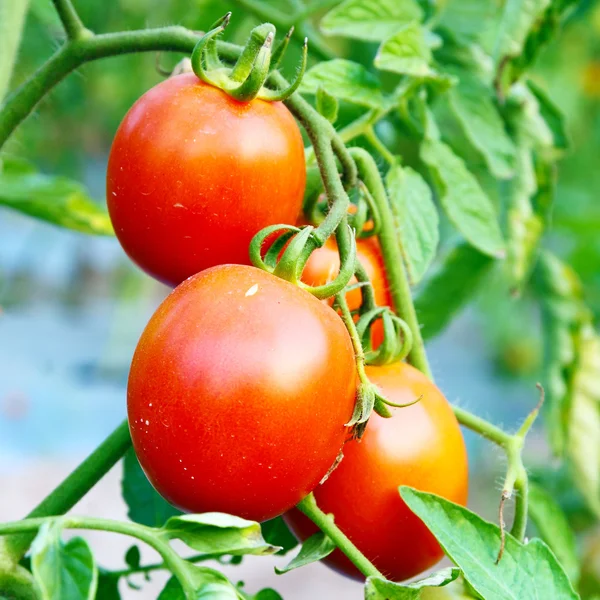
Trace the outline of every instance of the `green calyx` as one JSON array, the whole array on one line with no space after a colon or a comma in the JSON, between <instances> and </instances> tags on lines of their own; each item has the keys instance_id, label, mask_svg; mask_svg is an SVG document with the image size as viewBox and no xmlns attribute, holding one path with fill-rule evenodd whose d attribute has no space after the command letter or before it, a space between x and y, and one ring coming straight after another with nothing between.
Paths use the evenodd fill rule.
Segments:
<instances>
[{"instance_id":1,"label":"green calyx","mask_svg":"<svg viewBox=\"0 0 600 600\"><path fill-rule=\"evenodd\" d=\"M307 38L304 42L301 65L296 76L290 85L282 90L269 89L266 85L270 75L279 65L287 48L293 28L277 46L273 48L276 31L274 25L265 23L253 29L248 40L237 61L232 67L224 64L218 54L216 39L225 29L230 21L231 13L229 12L215 23L209 32L202 37L194 49L191 58L192 69L201 80L222 90L235 99L241 102L249 102L256 98L268 101L283 101L296 91L300 84L307 66Z\"/></svg>"},{"instance_id":2,"label":"green calyx","mask_svg":"<svg viewBox=\"0 0 600 600\"><path fill-rule=\"evenodd\" d=\"M337 276L329 283L318 286L310 286L301 281L302 272L312 252L325 242L319 242L314 234L315 228L311 226L299 227L283 224L268 227L258 232L252 240L249 249L249 255L252 263L256 267L269 272L298 286L307 291L319 299L326 299L342 291L348 284L354 273L356 262L356 245L354 236L350 235L350 244L340 247L340 257L341 265ZM263 254L263 246L266 242L270 244Z\"/></svg>"},{"instance_id":3,"label":"green calyx","mask_svg":"<svg viewBox=\"0 0 600 600\"><path fill-rule=\"evenodd\" d=\"M381 366L405 359L412 347L413 337L411 330L405 321L399 317L388 307L376 307L361 315L356 325L357 332L365 349L365 360L366 364ZM377 349L372 349L371 338L371 329L376 320L381 320L384 332L384 339Z\"/></svg>"}]
</instances>

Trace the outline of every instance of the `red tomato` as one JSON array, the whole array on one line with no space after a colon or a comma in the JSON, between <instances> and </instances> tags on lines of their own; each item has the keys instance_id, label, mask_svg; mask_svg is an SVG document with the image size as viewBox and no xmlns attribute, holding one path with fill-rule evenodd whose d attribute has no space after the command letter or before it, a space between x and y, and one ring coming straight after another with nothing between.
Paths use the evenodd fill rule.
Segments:
<instances>
[{"instance_id":1,"label":"red tomato","mask_svg":"<svg viewBox=\"0 0 600 600\"><path fill-rule=\"evenodd\" d=\"M189 276L214 265L229 263L249 264L248 248L251 238L262 228L277 223L294 223L301 207L306 178L303 142L299 129L291 114L282 103L257 100L247 103L237 102L222 91L202 82L194 74L184 74L167 79L144 94L129 111L117 131L109 157L107 180L108 209L117 237L130 258L149 274L165 283L176 285Z\"/></svg>"},{"instance_id":2,"label":"red tomato","mask_svg":"<svg viewBox=\"0 0 600 600\"><path fill-rule=\"evenodd\" d=\"M357 257L365 269L373 285L376 303L380 306L392 306L392 302L388 284L385 273L385 269L379 244L375 238L365 238L357 240ZM309 285L323 285L335 279L339 271L340 263L337 244L333 237L328 239L324 246L314 251L311 255L302 273L302 281ZM378 347L383 340L383 323L379 319L371 328L373 348ZM357 310L360 306L362 297L360 289L349 291L346 298L351 311ZM357 283L354 277L350 283Z\"/></svg>"},{"instance_id":3,"label":"red tomato","mask_svg":"<svg viewBox=\"0 0 600 600\"><path fill-rule=\"evenodd\" d=\"M401 581L419 574L440 560L443 554L437 542L421 521L409 510L398 493L398 486L406 485L437 494L464 505L467 499L468 469L466 450L460 429L449 404L438 388L416 369L402 362L380 367L367 367L368 376L392 402L405 403L422 395L421 401L411 407L392 409L393 415L389 420L373 414L361 440L348 442L344 448L344 458L325 483L313 491L320 510L333 514L337 525L384 575L395 581ZM297 508L285 514L286 522L302 541L318 530ZM341 551L337 550L324 561L343 574L359 578L364 578Z\"/></svg>"},{"instance_id":4,"label":"red tomato","mask_svg":"<svg viewBox=\"0 0 600 600\"><path fill-rule=\"evenodd\" d=\"M339 316L329 307L292 284L251 266L225 265L206 270L186 280L170 294L150 320L135 351L128 382L128 415L135 452L150 481L169 502L188 512L221 511L260 521L279 515L297 503L316 486L334 462L349 432L343 425L351 418L356 392L355 362L350 338Z\"/></svg>"}]
</instances>

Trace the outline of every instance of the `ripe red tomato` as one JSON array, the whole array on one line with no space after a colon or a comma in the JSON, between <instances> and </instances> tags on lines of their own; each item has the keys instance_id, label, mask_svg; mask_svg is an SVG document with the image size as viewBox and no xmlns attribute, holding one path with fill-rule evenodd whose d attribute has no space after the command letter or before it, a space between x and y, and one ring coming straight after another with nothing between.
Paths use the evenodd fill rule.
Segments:
<instances>
[{"instance_id":1,"label":"ripe red tomato","mask_svg":"<svg viewBox=\"0 0 600 600\"><path fill-rule=\"evenodd\" d=\"M406 485L437 494L464 505L467 499L468 469L466 450L460 429L449 404L438 388L416 369L402 362L380 367L367 367L368 376L392 402L405 403L422 395L421 401L411 407L392 409L393 416L388 419L373 414L361 440L348 442L344 448L344 459L325 482L313 491L320 510L333 514L337 525L384 575L395 581L401 581L414 576L430 567L442 558L442 550L422 522L409 510L398 493L398 486ZM285 521L302 541L317 531L316 527L297 508L285 514ZM324 561L337 570L352 577L364 578L340 550L336 550Z\"/></svg>"},{"instance_id":2,"label":"ripe red tomato","mask_svg":"<svg viewBox=\"0 0 600 600\"><path fill-rule=\"evenodd\" d=\"M249 264L248 247L253 235L268 225L295 222L301 207L306 178L303 142L299 129L291 114L282 103L257 100L246 103L237 102L221 90L201 82L194 74L184 74L167 79L144 94L127 113L116 134L109 158L107 180L108 209L117 237L130 258L149 274L168 284L177 285L187 277L212 266L229 263Z\"/></svg>"},{"instance_id":3,"label":"ripe red tomato","mask_svg":"<svg viewBox=\"0 0 600 600\"><path fill-rule=\"evenodd\" d=\"M343 425L350 420L355 400L356 387L355 360L350 338L339 316L332 309L298 287L252 266L224 265L208 269L186 280L171 293L148 323L135 352L128 382L128 415L134 447L139 460L150 481L169 502L188 512L222 511L259 521L277 516L296 504L318 484L335 460L349 432Z\"/></svg>"},{"instance_id":4,"label":"ripe red tomato","mask_svg":"<svg viewBox=\"0 0 600 600\"><path fill-rule=\"evenodd\" d=\"M357 257L365 269L373 286L376 303L380 306L392 306L392 302L388 283L386 278L384 265L379 244L375 238L365 238L357 240ZM311 254L302 274L302 281L309 285L323 285L335 279L339 271L340 262L336 240L332 237L327 240L324 246L316 250ZM371 329L372 343L374 348L378 347L384 339L382 320L378 320ZM360 289L349 291L346 298L351 311L357 310L360 306L362 297ZM355 283L357 279L353 278L351 283Z\"/></svg>"}]
</instances>

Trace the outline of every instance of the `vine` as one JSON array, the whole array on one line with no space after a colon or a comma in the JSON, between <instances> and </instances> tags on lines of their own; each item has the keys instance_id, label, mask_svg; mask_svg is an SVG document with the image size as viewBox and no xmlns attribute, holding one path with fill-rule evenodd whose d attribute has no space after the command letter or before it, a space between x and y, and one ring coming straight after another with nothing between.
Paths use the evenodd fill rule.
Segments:
<instances>
[{"instance_id":1,"label":"vine","mask_svg":"<svg viewBox=\"0 0 600 600\"><path fill-rule=\"evenodd\" d=\"M328 200L329 210L323 221L303 235L299 229L290 230L299 241L297 247L290 243L279 262L279 272L292 273L297 278L312 251L335 234L343 265L351 265L334 284L317 292L320 298L338 294L338 301L356 343L357 334L341 293L355 271L363 285L368 285L360 268L355 266L354 236L347 225L348 191L360 181L373 199L377 215L376 228L384 259L395 310L408 326L412 344L407 360L431 378L431 373L386 191L375 162L367 152L358 148L346 148L345 143L363 134L387 162L393 164L396 160L375 134L374 127L392 108L372 109L339 132L298 93L293 93L284 102L305 129L310 140ZM53 0L66 34L66 40L53 56L7 99L0 113L0 148L18 126L62 79L85 63L120 54L155 51L192 52L199 42L197 34L179 26L96 35L84 26L70 0ZM51 517L65 513L92 488L131 446L127 424L123 423L111 436L21 522L0 525L0 535L11 534L5 538L4 552L16 565L27 551L36 532ZM527 519L527 499L528 481L521 454L525 437L539 411L539 405L529 416L516 434L510 435L492 424L458 407L453 408L460 423L501 447L507 455L508 465L500 507L501 528L504 533L502 510L505 502L516 492L514 521L511 532L519 540L523 540ZM146 533L142 526L74 517L63 520L63 527L109 530L134 536L154 546L170 569L177 575L190 598L193 587L168 548ZM310 494L298 506L352 561L365 576L382 576L356 548L330 518L319 510ZM289 19L269 8L269 19L288 27L310 15L301 9ZM218 41L218 55L231 62L240 57L240 46ZM379 411L386 412L381 399L372 394L355 422L364 422L372 407L379 402ZM266 16L266 7L250 0L237 1L262 19ZM269 74L268 83L280 90L290 85L278 71ZM330 52L311 32L311 45L322 56L330 56ZM269 266L260 256L262 237L254 247L253 261L264 268ZM362 354L357 350L362 385L367 386ZM309 31L308 26L294 28L294 36L303 39ZM325 0L314 5L315 10L334 4ZM503 555L504 535L498 558Z\"/></svg>"}]
</instances>

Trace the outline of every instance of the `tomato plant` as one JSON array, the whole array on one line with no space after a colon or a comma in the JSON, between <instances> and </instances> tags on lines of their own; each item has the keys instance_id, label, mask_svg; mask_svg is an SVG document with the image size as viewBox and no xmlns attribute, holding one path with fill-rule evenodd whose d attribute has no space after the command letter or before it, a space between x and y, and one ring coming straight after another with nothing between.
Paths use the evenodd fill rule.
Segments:
<instances>
[{"instance_id":1,"label":"tomato plant","mask_svg":"<svg viewBox=\"0 0 600 600\"><path fill-rule=\"evenodd\" d=\"M249 264L248 246L254 234L266 226L281 222L294 222L300 210L305 183L304 150L300 131L288 109L281 103L256 99L246 103L238 102L224 92L201 81L193 73L170 77L144 94L127 113L116 134L109 157L107 177L107 202L115 233L128 255L144 270L164 283L175 285L199 271L220 264L232 263Z\"/></svg>"},{"instance_id":2,"label":"tomato plant","mask_svg":"<svg viewBox=\"0 0 600 600\"><path fill-rule=\"evenodd\" d=\"M355 398L354 358L350 340L339 316L308 293L253 267L227 265L213 268L188 279L165 300L144 331L133 359L128 388L128 414L134 446L142 467L157 490L171 503L189 512L227 512L260 521L273 518L299 502L325 475L343 446Z\"/></svg>"},{"instance_id":3,"label":"tomato plant","mask_svg":"<svg viewBox=\"0 0 600 600\"><path fill-rule=\"evenodd\" d=\"M28 391L45 394L44 434L58 421L65 440L81 429L61 419L45 371L113 384L128 418L21 520L0 522L0 597L48 600L116 600L150 582L154 570L168 573L159 600L282 600L274 589L247 590L218 567L244 562L243 555L283 555L295 547L294 529L302 546L287 565L274 558L278 574L322 560L350 578L330 580L371 600L454 598L484 600L596 600L600 595L595 534L600 513L600 417L598 308L585 292L594 291L594 212L580 210L595 181L596 146L588 163L576 153L557 183L558 165L571 146L593 138L590 64L574 67L577 57L597 51L598 10L586 1L404 0L238 0L235 19L212 0L190 7L188 3L129 3L120 17L103 3L81 3L83 20L72 0L17 2L0 0L0 205L82 234L114 236L140 270L175 288L146 324L138 321L161 288L130 266L89 268L109 247L96 246L65 263L63 288L53 286L56 264L40 262L47 286L29 295L49 300L57 288L82 331L88 314L117 313L117 325L95 328L111 332L107 363L89 370L86 353L75 349L77 365L55 366L67 341L60 335L35 335L54 354L27 374ZM71 510L121 459L128 520L71 514ZM151 547L160 557L151 563L135 544L126 551L123 566L98 563L85 537L61 538L66 529L116 532ZM529 370L505 360L505 370L521 377L520 398L498 380L481 334L490 346L531 347L544 367L529 381ZM78 169L60 163L66 155L81 161L91 186L107 160L107 212L72 175ZM12 344L0 385L0 435L4 454L3 418L20 419L26 411L3 386L13 379ZM124 60L110 70L103 61L80 78L66 77L87 63L119 55L158 52L154 70ZM19 126L64 78L67 86L10 140ZM18 303L4 294L5 270L2 266L2 334ZM34 253L41 230L0 256ZM62 41L45 63L38 55L49 32ZM536 65L542 56L560 56L563 74ZM25 151L62 174L43 174L21 156ZM93 303L80 310L78 290L92 286ZM585 183L573 186L573 163L585 167ZM141 333L136 349L123 350L120 339ZM580 115L570 133L560 106ZM470 438L471 469L460 426L481 436ZM7 438L34 440L11 422ZM149 20L187 24L135 30ZM12 226L0 221L1 242L14 240ZM504 463L478 444L485 441L502 450ZM168 52L187 55L170 74ZM508 423L509 431L477 415L478 410ZM115 294L109 310L99 310L105 289ZM7 287L23 279L22 270L8 270ZM124 19L121 32L94 33L117 22ZM445 555L452 566L425 573ZM542 412L534 445L526 437ZM316 224L296 221L301 206ZM127 391L113 375L129 371ZM318 597L307 574L305 596ZM464 318L447 325L471 302ZM116 130L111 150L102 142ZM580 84L584 99L572 95Z\"/></svg>"},{"instance_id":4,"label":"tomato plant","mask_svg":"<svg viewBox=\"0 0 600 600\"><path fill-rule=\"evenodd\" d=\"M366 368L369 378L390 401L403 404L420 397L419 403L403 408L394 408L392 418L372 415L362 439L347 443L344 448L344 458L327 480L313 492L320 509L333 516L335 522L361 551L387 577L395 581L406 580L428 569L442 558L443 551L422 521L412 513L398 494L398 486L405 485L436 494L464 506L467 500L468 472L466 449L459 426L449 404L437 387L421 373L409 365L399 362L387 366ZM286 521L302 541L319 530L305 515L296 509L285 515ZM344 554L338 550L324 559L327 564L352 577L362 579L362 574Z\"/></svg>"}]
</instances>

